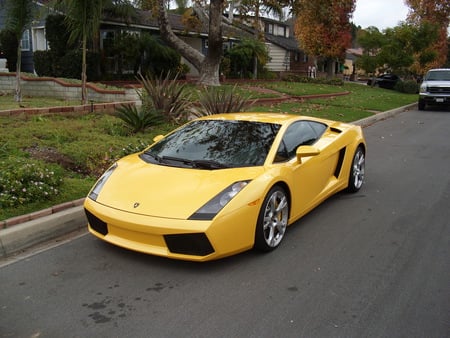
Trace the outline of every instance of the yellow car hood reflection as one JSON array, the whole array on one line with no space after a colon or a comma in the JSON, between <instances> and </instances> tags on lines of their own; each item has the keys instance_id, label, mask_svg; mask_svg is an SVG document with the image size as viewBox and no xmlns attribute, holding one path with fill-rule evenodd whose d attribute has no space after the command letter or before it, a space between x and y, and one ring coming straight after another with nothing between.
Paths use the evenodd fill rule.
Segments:
<instances>
[{"instance_id":1,"label":"yellow car hood reflection","mask_svg":"<svg viewBox=\"0 0 450 338\"><path fill-rule=\"evenodd\" d=\"M256 167L209 170L173 167L146 163L136 155L131 155L119 161L118 166L106 183L98 197L97 202L115 209L133 213L156 217L180 219L187 219L201 207L230 185L244 179L251 179L263 172L263 167Z\"/></svg>"}]
</instances>

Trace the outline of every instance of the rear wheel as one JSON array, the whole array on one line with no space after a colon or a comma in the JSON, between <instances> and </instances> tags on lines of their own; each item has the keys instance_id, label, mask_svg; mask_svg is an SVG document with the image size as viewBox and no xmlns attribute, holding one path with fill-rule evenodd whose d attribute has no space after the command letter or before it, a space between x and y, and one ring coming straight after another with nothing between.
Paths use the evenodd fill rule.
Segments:
<instances>
[{"instance_id":1,"label":"rear wheel","mask_svg":"<svg viewBox=\"0 0 450 338\"><path fill-rule=\"evenodd\" d=\"M352 165L350 171L348 186L347 190L350 192L357 192L361 187L363 185L365 173L365 153L362 147L360 145L356 151L353 158Z\"/></svg>"},{"instance_id":2,"label":"rear wheel","mask_svg":"<svg viewBox=\"0 0 450 338\"><path fill-rule=\"evenodd\" d=\"M287 195L284 189L279 186L274 186L269 192L265 198L260 211L256 227L255 238L255 249L266 252L271 251L278 247L284 237L287 226L289 215L289 203Z\"/></svg>"}]
</instances>

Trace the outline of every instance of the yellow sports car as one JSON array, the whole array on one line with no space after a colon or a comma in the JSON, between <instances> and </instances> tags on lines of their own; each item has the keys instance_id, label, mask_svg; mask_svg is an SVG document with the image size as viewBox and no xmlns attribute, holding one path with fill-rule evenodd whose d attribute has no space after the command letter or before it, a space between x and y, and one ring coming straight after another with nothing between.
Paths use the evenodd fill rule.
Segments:
<instances>
[{"instance_id":1,"label":"yellow sports car","mask_svg":"<svg viewBox=\"0 0 450 338\"><path fill-rule=\"evenodd\" d=\"M235 113L208 116L191 121L165 136L156 137L153 144L142 152L124 157L108 169L92 188L84 204L90 232L101 239L119 246L145 253L183 260L204 261L221 258L253 248L263 251L270 251L280 246L287 227L327 198L341 190L356 192L361 188L364 179L366 144L360 126L304 116L273 113Z\"/></svg>"}]
</instances>

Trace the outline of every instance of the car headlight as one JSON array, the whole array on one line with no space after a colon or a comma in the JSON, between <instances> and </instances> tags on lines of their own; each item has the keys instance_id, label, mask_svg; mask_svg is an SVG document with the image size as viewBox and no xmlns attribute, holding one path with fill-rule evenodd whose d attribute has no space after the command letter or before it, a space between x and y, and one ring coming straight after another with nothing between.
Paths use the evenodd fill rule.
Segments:
<instances>
[{"instance_id":1,"label":"car headlight","mask_svg":"<svg viewBox=\"0 0 450 338\"><path fill-rule=\"evenodd\" d=\"M249 182L249 180L244 181L239 181L232 184L225 189L213 198L194 213L189 219L192 220L209 220L213 219L218 212L223 209L223 207L243 189Z\"/></svg>"},{"instance_id":2,"label":"car headlight","mask_svg":"<svg viewBox=\"0 0 450 338\"><path fill-rule=\"evenodd\" d=\"M420 88L420 93L426 93L427 91L427 86L425 85L421 85Z\"/></svg>"},{"instance_id":3,"label":"car headlight","mask_svg":"<svg viewBox=\"0 0 450 338\"><path fill-rule=\"evenodd\" d=\"M96 201L97 198L101 190L108 179L112 174L113 172L117 167L117 162L116 162L107 170L104 173L99 179L94 186L90 192L88 196L90 198L95 201Z\"/></svg>"}]
</instances>

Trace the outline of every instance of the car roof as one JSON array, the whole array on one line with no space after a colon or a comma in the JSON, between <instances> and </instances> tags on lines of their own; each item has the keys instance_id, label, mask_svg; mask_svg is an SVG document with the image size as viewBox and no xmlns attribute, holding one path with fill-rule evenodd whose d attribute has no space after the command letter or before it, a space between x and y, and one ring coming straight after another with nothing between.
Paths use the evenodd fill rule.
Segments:
<instances>
[{"instance_id":1,"label":"car roof","mask_svg":"<svg viewBox=\"0 0 450 338\"><path fill-rule=\"evenodd\" d=\"M332 121L306 116L290 114L279 113L263 112L240 112L236 113L231 113L210 115L200 118L200 120L227 120L259 122L267 123L271 123L282 124L289 123L296 120L306 120L320 122L328 124Z\"/></svg>"}]
</instances>

